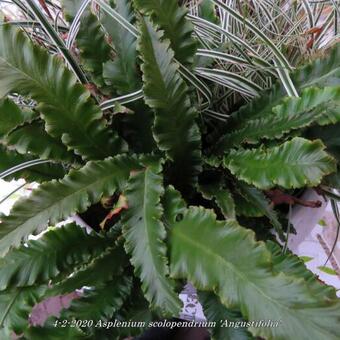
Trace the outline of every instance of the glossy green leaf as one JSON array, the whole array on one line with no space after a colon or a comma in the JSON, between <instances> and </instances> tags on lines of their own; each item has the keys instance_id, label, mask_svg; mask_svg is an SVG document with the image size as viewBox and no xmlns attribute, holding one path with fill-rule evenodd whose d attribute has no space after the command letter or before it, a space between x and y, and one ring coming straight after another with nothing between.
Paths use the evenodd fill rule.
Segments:
<instances>
[{"instance_id":1,"label":"glossy green leaf","mask_svg":"<svg viewBox=\"0 0 340 340\"><path fill-rule=\"evenodd\" d=\"M46 36L48 42L53 48L57 49L61 59L65 61L72 72L79 82L83 83L83 84L87 83L87 79L78 62L73 55L66 46L63 40L60 36L57 31L52 25L49 20L46 16L43 11L34 0L26 0L24 5L29 13L32 13L34 18L38 21L42 30ZM42 4L42 1L39 2Z\"/></svg>"},{"instance_id":2,"label":"glossy green leaf","mask_svg":"<svg viewBox=\"0 0 340 340\"><path fill-rule=\"evenodd\" d=\"M30 182L41 182L62 178L65 174L65 170L62 165L54 163L47 163L33 166L22 170L11 175L6 177L5 180L18 179L22 178ZM9 151L5 146L0 145L0 172L5 171L15 166L22 164L22 163L36 159L37 158L30 155L22 155L14 151Z\"/></svg>"},{"instance_id":3,"label":"glossy green leaf","mask_svg":"<svg viewBox=\"0 0 340 340\"><path fill-rule=\"evenodd\" d=\"M31 111L22 111L11 99L5 98L0 100L0 138L2 138L12 131L16 127L34 118L37 115Z\"/></svg>"},{"instance_id":4,"label":"glossy green leaf","mask_svg":"<svg viewBox=\"0 0 340 340\"><path fill-rule=\"evenodd\" d=\"M28 328L28 318L32 308L35 304L39 302L45 291L47 287L28 287L16 288L0 292L0 329L5 329L13 331L17 334L21 334L24 330Z\"/></svg>"},{"instance_id":5,"label":"glossy green leaf","mask_svg":"<svg viewBox=\"0 0 340 340\"><path fill-rule=\"evenodd\" d=\"M235 202L236 214L238 216L253 217L260 217L264 216L264 211L257 205L255 205L251 198L246 195L236 192L233 196Z\"/></svg>"},{"instance_id":6,"label":"glossy green leaf","mask_svg":"<svg viewBox=\"0 0 340 340\"><path fill-rule=\"evenodd\" d=\"M154 114L150 108L145 104L143 100L140 100L135 102L127 104L128 109L132 110L134 114L121 114L116 116L115 119L116 124L120 126L117 129L122 137L126 140L129 146L129 150L133 151L136 153L150 153L157 148L152 132L152 127L154 118Z\"/></svg>"},{"instance_id":7,"label":"glossy green leaf","mask_svg":"<svg viewBox=\"0 0 340 340\"><path fill-rule=\"evenodd\" d=\"M164 31L164 37L170 41L170 45L175 54L175 58L184 65L189 65L193 63L196 50L196 43L193 39L193 26L186 18L187 11L184 6L180 6L177 0L135 0L136 7L144 14L152 16L151 17L152 22Z\"/></svg>"},{"instance_id":8,"label":"glossy green leaf","mask_svg":"<svg viewBox=\"0 0 340 340\"><path fill-rule=\"evenodd\" d=\"M335 287L328 286L324 284L319 281L317 276L306 268L303 260L297 256L288 251L284 254L282 252L282 248L277 244L271 241L267 241L266 245L272 254L273 267L276 272L282 272L286 274L297 278L301 278L308 283L308 286L312 291L314 295L320 297L320 299L328 300L332 301L337 299Z\"/></svg>"},{"instance_id":9,"label":"glossy green leaf","mask_svg":"<svg viewBox=\"0 0 340 340\"><path fill-rule=\"evenodd\" d=\"M112 40L112 43L116 53L114 60L106 62L103 67L103 75L106 83L114 88L120 94L126 94L131 93L141 88L141 78L138 72L137 65L137 40L135 36L110 17L107 13L103 13L101 20L102 23ZM127 0L115 0L115 10L125 19L130 23L134 23L134 14L132 10L131 1Z\"/></svg>"},{"instance_id":10,"label":"glossy green leaf","mask_svg":"<svg viewBox=\"0 0 340 340\"><path fill-rule=\"evenodd\" d=\"M7 146L13 148L21 154L33 154L37 156L41 159L47 159L72 163L76 161L77 159L73 152L67 150L66 146L59 140L50 136L45 130L43 121L34 121L34 122L20 126L13 131L4 139Z\"/></svg>"},{"instance_id":11,"label":"glossy green leaf","mask_svg":"<svg viewBox=\"0 0 340 340\"><path fill-rule=\"evenodd\" d=\"M30 197L19 200L14 206L10 216L3 218L0 227L0 255L6 253L10 247L15 247L19 245L22 239L26 239L31 233L44 229L48 223L52 225L64 219L77 212L84 212L90 205L99 201L102 196L109 196L118 190L122 190L129 176L131 170L138 169L139 167L135 159L125 156L118 156L102 161L90 162L80 170L71 171L68 175L61 180L44 183L37 189L33 191Z\"/></svg>"},{"instance_id":12,"label":"glossy green leaf","mask_svg":"<svg viewBox=\"0 0 340 340\"><path fill-rule=\"evenodd\" d=\"M183 219L172 228L171 269L172 276L178 278L184 278L192 282L197 289L202 290L214 291L220 298L222 303L228 308L241 310L242 315L248 320L269 320L281 321L278 327L249 327L249 331L255 336L259 336L266 339L284 339L288 340L299 339L337 339L340 333L339 315L340 309L340 302L336 299L329 301L314 295L306 283L299 279L295 279L282 273L278 274L272 271L271 256L263 243L255 241L253 232L241 227L234 221L217 221L215 215L210 211L197 207L193 207L188 210Z\"/></svg>"},{"instance_id":13,"label":"glossy green leaf","mask_svg":"<svg viewBox=\"0 0 340 340\"><path fill-rule=\"evenodd\" d=\"M268 189L276 186L280 186L284 188L299 188L307 186L315 186L319 184L324 176L336 170L335 160L324 151L324 146L320 140L312 141L297 137L290 141L276 147L266 149L234 150L224 157L224 166L240 179L261 189Z\"/></svg>"},{"instance_id":14,"label":"glossy green leaf","mask_svg":"<svg viewBox=\"0 0 340 340\"><path fill-rule=\"evenodd\" d=\"M3 143L21 154L33 154L42 159L50 159L60 161L72 162L76 160L75 156L72 152L67 150L66 146L59 140L48 135L44 128L44 125L42 121L36 119L38 115L33 111L28 111L22 110L12 101L8 99L2 99L0 105L0 138L2 137Z\"/></svg>"},{"instance_id":15,"label":"glossy green leaf","mask_svg":"<svg viewBox=\"0 0 340 340\"><path fill-rule=\"evenodd\" d=\"M302 89L313 86L321 87L332 86L340 86L340 80L339 78L340 74L340 44L334 44L334 46L325 53L319 58L313 60L299 68L292 74L292 80L298 87Z\"/></svg>"},{"instance_id":16,"label":"glossy green leaf","mask_svg":"<svg viewBox=\"0 0 340 340\"><path fill-rule=\"evenodd\" d=\"M116 329L116 335L118 339L123 339L127 337L137 337L145 332L149 323L155 319L156 315L150 308L147 301L145 299L139 286L135 281L132 289L131 294L120 311L116 317L119 317L123 320L130 320L133 322L138 322L137 327L124 327ZM112 339L112 336L109 336L107 340Z\"/></svg>"},{"instance_id":17,"label":"glossy green leaf","mask_svg":"<svg viewBox=\"0 0 340 340\"><path fill-rule=\"evenodd\" d=\"M238 192L244 200L245 206L243 206L243 215L248 216L258 217L262 216L266 216L269 220L277 233L282 240L284 239L282 228L282 226L279 220L276 212L263 192L242 182L238 182ZM248 211L244 211L245 209L249 209Z\"/></svg>"},{"instance_id":18,"label":"glossy green leaf","mask_svg":"<svg viewBox=\"0 0 340 340\"><path fill-rule=\"evenodd\" d=\"M340 77L340 45L336 44L333 50L326 54L323 58L317 59L302 67L293 72L291 76L293 83L299 92L311 86L321 87L332 86L338 86ZM265 114L271 111L273 107L277 106L285 95L285 90L281 83L276 83L272 88L264 92L260 96L249 103L236 112L232 114L230 121L228 123L236 127L241 128L250 119L255 119L260 118Z\"/></svg>"},{"instance_id":19,"label":"glossy green leaf","mask_svg":"<svg viewBox=\"0 0 340 340\"><path fill-rule=\"evenodd\" d=\"M114 314L121 308L125 300L130 293L132 284L131 277L121 276L114 279L114 280L99 284L94 287L89 287L84 289L81 298L73 300L69 309L65 310L62 314L62 318L69 320L73 318L77 320L83 320L106 321L111 319Z\"/></svg>"},{"instance_id":20,"label":"glossy green leaf","mask_svg":"<svg viewBox=\"0 0 340 340\"><path fill-rule=\"evenodd\" d=\"M163 186L163 178L160 173L161 167L157 162L153 164L147 163L145 169L136 173L132 174L124 194L127 199L128 209L125 211L123 219L123 234L126 241L125 246L126 251L131 255L131 262L135 269L135 274L141 279L143 292L152 307L157 308L164 314L175 315L179 313L180 306L179 299L174 290L174 284L168 277L168 267L166 254L167 250L164 241L166 234L165 228L161 220L162 212L162 208L160 204L160 199L164 191Z\"/></svg>"},{"instance_id":21,"label":"glossy green leaf","mask_svg":"<svg viewBox=\"0 0 340 340\"><path fill-rule=\"evenodd\" d=\"M218 297L214 293L210 292L198 292L199 300L202 305L204 313L208 321L216 322L216 327L211 328L212 338L214 340L249 340L254 338L250 334L245 327L226 327L226 323L232 322L237 323L245 322L240 312L228 309L223 305Z\"/></svg>"},{"instance_id":22,"label":"glossy green leaf","mask_svg":"<svg viewBox=\"0 0 340 340\"><path fill-rule=\"evenodd\" d=\"M201 185L200 184L199 188L204 198L209 199L214 199L226 219L235 219L235 204L232 196L229 190L225 188L217 183Z\"/></svg>"},{"instance_id":23,"label":"glossy green leaf","mask_svg":"<svg viewBox=\"0 0 340 340\"><path fill-rule=\"evenodd\" d=\"M0 258L0 290L6 289L9 286L22 287L20 286L32 285L38 282L47 282L51 279L61 274L66 275L66 273L71 272L75 267L86 263L103 252L113 242L111 238L106 238L95 233L89 234L82 228L74 224L64 226L50 229L36 240L29 240L27 244L11 251L4 257Z\"/></svg>"},{"instance_id":24,"label":"glossy green leaf","mask_svg":"<svg viewBox=\"0 0 340 340\"><path fill-rule=\"evenodd\" d=\"M340 120L340 87L327 87L322 89L316 88L309 88L303 91L300 97L287 97L281 101L279 105L272 108L272 112L265 113L257 119L247 121L242 129L231 132L221 139L218 146L218 150L223 150L229 147L236 146L242 143L256 143L264 139L274 139L280 138L289 131L306 127L313 123L317 123L321 125L334 124Z\"/></svg>"},{"instance_id":25,"label":"glossy green leaf","mask_svg":"<svg viewBox=\"0 0 340 340\"><path fill-rule=\"evenodd\" d=\"M20 31L9 25L3 25L0 29L0 97L12 92L17 92L24 95L29 95L39 103L37 109L46 123L46 130L54 137L61 138L66 145L85 158L94 159L101 159L116 153L121 149L121 141L116 137L111 136L107 129L100 110L90 98L90 93L82 85L78 84L74 76L61 62L57 57L50 56L46 51L35 45Z\"/></svg>"},{"instance_id":26,"label":"glossy green leaf","mask_svg":"<svg viewBox=\"0 0 340 340\"><path fill-rule=\"evenodd\" d=\"M104 32L102 29L99 21L95 15L89 11L86 11L81 18L80 23L79 32L77 36L77 45L79 48L83 66L85 70L91 74L94 82L97 86L102 87L105 85L103 77L103 63L107 62L110 58L111 49L109 45L106 41Z\"/></svg>"},{"instance_id":27,"label":"glossy green leaf","mask_svg":"<svg viewBox=\"0 0 340 340\"><path fill-rule=\"evenodd\" d=\"M173 53L170 48L167 40L161 40L162 36L160 32L156 32L149 23L143 23L139 48L143 61L142 69L143 75L145 101L155 112L154 135L159 148L165 152L170 160L174 161L176 167L181 168L180 172L176 171L176 178L180 183L180 187L187 187L199 170L201 161L200 142L200 133L195 121L197 113L192 106L188 94L188 88L178 72L178 67L173 60Z\"/></svg>"},{"instance_id":28,"label":"glossy green leaf","mask_svg":"<svg viewBox=\"0 0 340 340\"><path fill-rule=\"evenodd\" d=\"M340 140L339 131L340 123L326 126L314 126L307 129L304 133L304 137L311 140L316 139L321 139L325 145L328 152L336 158L339 163L340 157Z\"/></svg>"},{"instance_id":29,"label":"glossy green leaf","mask_svg":"<svg viewBox=\"0 0 340 340\"><path fill-rule=\"evenodd\" d=\"M298 39L302 45L290 43L303 32L304 22L312 27L323 20L323 3L307 6L296 4L283 11L281 6L265 3L210 0L185 1L169 0L38 0L12 0L28 17L0 26L0 171L19 164L36 165L5 178L35 178L41 182L60 177L72 169L63 179L44 183L28 197L18 200L9 216L0 215L0 318L5 326L0 332L0 338L11 339L11 328L26 339L124 339L142 334L144 327L100 329L93 327L56 327L51 317L43 327L33 327L28 319L33 305L49 297L76 291L85 293L61 316L71 321L81 319L150 321L163 316L178 317L181 305L178 295L179 284L190 281L198 290L207 320L217 322L217 327L210 330L215 339L336 340L340 337L340 303L333 289L320 282L306 269L301 260L275 243L255 241L285 237L281 227L282 212L266 196L268 187L295 189L318 185L330 197L330 173L336 169L335 161L324 151L323 141L330 154L339 159L339 46L329 54L327 48L315 52L322 42L320 38L304 57L300 53L308 32ZM47 228L77 213L89 227L98 228L103 219L108 222L100 233L89 234L74 224L59 228ZM277 72L281 82L245 106L250 94L269 86ZM251 322L268 319L279 322L278 327L255 327ZM320 36L331 31L329 21L336 21L334 3ZM299 62L322 54L326 57L300 69ZM226 319L240 328L219 327ZM310 21L304 21L304 6L308 11ZM215 208L215 213L191 205ZM243 96L233 96L235 85ZM199 75L215 80L204 83ZM255 233L240 226L235 217ZM48 15L45 4L49 7L55 21ZM19 103L20 111L6 96ZM261 144L257 149L250 149L249 144ZM24 112L26 104L33 112ZM18 34L13 26L23 28ZM286 98L286 92L297 97Z\"/></svg>"},{"instance_id":30,"label":"glossy green leaf","mask_svg":"<svg viewBox=\"0 0 340 340\"><path fill-rule=\"evenodd\" d=\"M180 192L176 190L173 186L169 185L171 186L166 187L163 197L162 196L163 216L164 222L166 227L169 228L176 222L178 218L181 218L182 214L186 211L186 203L181 196Z\"/></svg>"},{"instance_id":31,"label":"glossy green leaf","mask_svg":"<svg viewBox=\"0 0 340 340\"><path fill-rule=\"evenodd\" d=\"M138 59L137 52L137 37L114 20L108 14L104 13L100 20L111 38L116 54L113 61L106 62L103 66L103 75L107 84L120 94L125 95L131 93L135 93L136 90L141 90L142 84L140 71L137 66ZM128 104L127 106L134 114L117 115L115 120L119 127L118 130L120 134L128 143L131 150L138 153L150 153L155 147L155 142L152 135L153 113L149 107L141 99ZM131 24L135 24L135 17L130 0L116 0L115 11Z\"/></svg>"},{"instance_id":32,"label":"glossy green leaf","mask_svg":"<svg viewBox=\"0 0 340 340\"><path fill-rule=\"evenodd\" d=\"M78 269L70 276L61 280L57 277L56 282L51 289L47 291L47 296L54 296L62 294L67 294L83 287L91 287L100 285L108 281L112 281L116 277L121 276L124 268L128 263L126 254L121 247L111 246L113 247L109 247L98 256L96 257L92 257L92 261L90 263L86 264ZM112 238L111 241L113 243Z\"/></svg>"}]
</instances>

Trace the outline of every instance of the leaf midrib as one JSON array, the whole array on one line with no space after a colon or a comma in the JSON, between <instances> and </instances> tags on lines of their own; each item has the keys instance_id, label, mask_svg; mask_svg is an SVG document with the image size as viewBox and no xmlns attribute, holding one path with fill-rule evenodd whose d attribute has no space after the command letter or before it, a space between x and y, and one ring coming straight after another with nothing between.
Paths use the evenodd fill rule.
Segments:
<instances>
[{"instance_id":1,"label":"leaf midrib","mask_svg":"<svg viewBox=\"0 0 340 340\"><path fill-rule=\"evenodd\" d=\"M20 294L21 292L24 288L18 288L15 294L7 306L2 317L0 321L0 327L3 327L5 320L10 312L10 311L16 300Z\"/></svg>"},{"instance_id":2,"label":"leaf midrib","mask_svg":"<svg viewBox=\"0 0 340 340\"><path fill-rule=\"evenodd\" d=\"M160 264L161 268L157 265L157 258L158 258L162 259L156 255L158 254L155 254L155 250L153 246L153 242L149 241L153 239L152 238L150 234L149 222L147 218L146 219L147 213L147 208L148 208L146 203L148 200L147 196L149 191L147 185L148 172L152 170L148 169L150 168L146 168L144 172L143 202L143 217L146 235L147 235L148 243L150 247L150 254L154 264L155 269L157 268L161 269L163 273L161 273L157 270L155 270L156 276L157 276L159 280L165 284L167 284L162 275L163 274L165 275L164 266L162 266L162 261ZM159 223L161 223L161 220L159 220Z\"/></svg>"},{"instance_id":3,"label":"leaf midrib","mask_svg":"<svg viewBox=\"0 0 340 340\"><path fill-rule=\"evenodd\" d=\"M229 165L238 164L242 164L243 161L249 164L249 160L252 164L252 169L256 168L257 169L269 169L268 164L272 166L273 164L282 166L280 167L297 168L299 171L302 167L305 168L310 168L312 163L315 166L324 165L325 163L320 160L316 161L315 162L314 157L310 157L309 162L305 161L305 162L301 161L301 155L302 156L306 156L306 154L300 153L299 156L300 158L295 158L294 164L291 160L282 158L282 154L273 152L269 153L261 153L251 152L251 150L247 150L243 155L250 156L251 158L246 159L235 152L236 156L238 156L240 160L235 161L232 154L229 158ZM316 153L323 150L317 150L311 150ZM254 158L259 155L260 160ZM323 155L323 158L326 158L327 155ZM308 153L307 156L311 156ZM272 158L278 158L273 160ZM282 152L282 150L279 151Z\"/></svg>"},{"instance_id":4,"label":"leaf midrib","mask_svg":"<svg viewBox=\"0 0 340 340\"><path fill-rule=\"evenodd\" d=\"M226 267L230 268L230 271L233 272L236 276L240 277L243 281L247 282L266 299L283 309L287 311L287 314L299 311L303 313L305 309L298 309L290 308L269 296L264 292L253 282L248 280L246 276L241 272L237 271L234 265L224 259L221 255L217 254L203 246L198 242L188 237L177 228L174 231L178 237L182 238L183 241L188 243L195 247L195 246L204 253L211 256L216 258L220 262L225 263ZM314 323L309 321L310 325L311 324L320 331L325 334L324 329ZM197 282L196 278L193 276L191 277ZM307 319L303 319L305 323ZM240 303L239 298L237 303ZM300 318L304 317L301 314ZM328 335L330 333L325 333Z\"/></svg>"},{"instance_id":5,"label":"leaf midrib","mask_svg":"<svg viewBox=\"0 0 340 340\"><path fill-rule=\"evenodd\" d=\"M37 85L42 91L42 92L46 93L44 89L38 81L25 72L25 71L21 70L5 59L4 57L0 56L0 60L1 60L11 68L15 69L19 74L23 74L24 76L32 81L37 84ZM83 133L82 132L83 138L84 138L90 142L89 144L93 146L97 150L99 150L99 154L102 154L103 151L92 138L89 138L89 135L86 130L82 129L80 129ZM83 127L81 123L81 121L79 125L74 119L69 119L72 123L72 125L75 130L79 130L79 127ZM66 108L62 105L61 104L62 110L62 112L68 112L67 108ZM30 48L30 52L34 53L33 48ZM64 117L68 117L69 118L73 116L63 115ZM51 98L50 97L49 93L47 93L47 97ZM108 156L105 152L103 155ZM54 102L53 98L52 97L52 102ZM67 134L69 135L69 131Z\"/></svg>"},{"instance_id":6,"label":"leaf midrib","mask_svg":"<svg viewBox=\"0 0 340 340\"><path fill-rule=\"evenodd\" d=\"M88 188L101 182L107 181L107 179L115 175L116 174L112 173L109 175L105 176L105 178L101 177L97 180L85 186L78 190L77 190L66 196L64 196L60 199L56 201L53 201L53 203L44 208L44 209L37 214L32 217L31 217L23 223L18 224L20 225L14 224L16 226L15 229L13 229L3 237L1 237L1 227L0 230L0 250L1 248L1 243L8 237L18 229L27 224L28 221L33 220L39 215L39 216L43 214L48 210L55 205L57 205L62 201L72 196L77 194L82 191L86 191ZM6 222L5 222L0 226L2 227L4 226ZM8 224L12 226L12 223ZM39 229L39 226L35 227ZM61 182L57 182L55 183L59 183ZM41 223L40 226L42 225Z\"/></svg>"}]
</instances>

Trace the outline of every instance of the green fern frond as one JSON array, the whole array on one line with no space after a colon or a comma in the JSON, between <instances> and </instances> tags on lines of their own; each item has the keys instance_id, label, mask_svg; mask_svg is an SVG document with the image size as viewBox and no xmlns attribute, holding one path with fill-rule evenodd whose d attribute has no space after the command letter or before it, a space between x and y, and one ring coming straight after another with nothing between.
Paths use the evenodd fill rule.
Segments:
<instances>
[{"instance_id":1,"label":"green fern frond","mask_svg":"<svg viewBox=\"0 0 340 340\"><path fill-rule=\"evenodd\" d=\"M89 287L84 289L80 298L73 300L69 309L65 310L62 314L62 318L69 320L75 319L78 320L84 320L105 321L110 320L113 316L122 306L125 300L130 293L132 286L132 282L131 277L121 276L114 279L114 280L99 284L94 287Z\"/></svg>"},{"instance_id":2,"label":"green fern frond","mask_svg":"<svg viewBox=\"0 0 340 340\"><path fill-rule=\"evenodd\" d=\"M179 312L180 306L179 300L174 290L174 284L168 277L168 269L166 253L167 251L164 242L166 235L166 231L162 222L161 223L162 209L160 203L160 199L164 191L163 184L163 178L160 173L162 168L159 161L155 161L147 162L144 169L132 175L130 179L124 194L127 200L128 208L124 214L123 221L123 234L126 241L125 246L127 253L131 254L131 262L135 268L136 275L141 279L143 292L153 308L157 308L165 314L175 315Z\"/></svg>"},{"instance_id":3,"label":"green fern frond","mask_svg":"<svg viewBox=\"0 0 340 340\"><path fill-rule=\"evenodd\" d=\"M53 181L42 184L38 189L34 190L30 197L19 200L14 206L12 210L11 215L2 219L0 231L0 252L3 256L11 247L17 247L25 239L34 232L43 230L48 224L52 225L68 217L77 212L83 212L92 204L96 203L100 200L102 196L109 196L123 189L126 182L132 170L141 169L135 158L124 156L118 156L102 161L90 162L81 169L72 171L60 181Z\"/></svg>"},{"instance_id":4,"label":"green fern frond","mask_svg":"<svg viewBox=\"0 0 340 340\"><path fill-rule=\"evenodd\" d=\"M35 155L41 159L46 159L69 163L73 163L82 161L73 152L68 150L66 146L58 139L50 136L45 130L44 121L34 121L34 122L20 126L8 134L4 141L5 144L9 147L16 150L19 154L31 154Z\"/></svg>"},{"instance_id":5,"label":"green fern frond","mask_svg":"<svg viewBox=\"0 0 340 340\"><path fill-rule=\"evenodd\" d=\"M6 176L5 180L18 179L22 178L30 182L43 182L61 178L65 176L65 168L61 164L55 163L47 163L33 166L19 171L12 174L13 175ZM0 144L0 172L2 172L26 162L33 160L37 158L27 154L23 155L20 154L15 151L10 150L4 146Z\"/></svg>"},{"instance_id":6,"label":"green fern frond","mask_svg":"<svg viewBox=\"0 0 340 340\"><path fill-rule=\"evenodd\" d=\"M50 56L46 51L35 45L20 31L9 25L2 25L0 29L0 97L4 96L10 93L15 92L25 95L29 95L38 102L37 110L41 112L41 117L46 121L46 131L54 137L59 138L70 148L80 155L87 159L102 159L119 152L122 147L122 141L116 136L111 135L108 131L100 110L90 98L90 93L82 85L78 84L75 77L61 62L57 57Z\"/></svg>"},{"instance_id":7,"label":"green fern frond","mask_svg":"<svg viewBox=\"0 0 340 340\"><path fill-rule=\"evenodd\" d=\"M276 186L280 186L287 189L294 188L300 188L306 186L315 186L319 184L324 176L336 171L336 164L334 159L324 151L325 147L320 140L312 141L297 137L290 141L276 147L265 150L261 149L241 150L231 150L229 154L224 157L224 166L240 179L261 189L268 189Z\"/></svg>"},{"instance_id":8,"label":"green fern frond","mask_svg":"<svg viewBox=\"0 0 340 340\"><path fill-rule=\"evenodd\" d=\"M193 26L186 18L187 11L185 7L179 5L177 0L134 0L136 6L143 14L150 15L152 22L157 26L164 31L164 37L170 41L171 48L174 52L176 59L185 66L190 65L193 63L197 45L196 41L193 38Z\"/></svg>"},{"instance_id":9,"label":"green fern frond","mask_svg":"<svg viewBox=\"0 0 340 340\"><path fill-rule=\"evenodd\" d=\"M224 187L222 183L210 183L212 184L199 185L199 189L202 194L204 198L215 201L217 205L221 210L222 213L226 219L235 219L235 204L232 195L228 189Z\"/></svg>"},{"instance_id":10,"label":"green fern frond","mask_svg":"<svg viewBox=\"0 0 340 340\"><path fill-rule=\"evenodd\" d=\"M282 230L282 226L279 220L276 212L263 192L253 187L249 186L243 182L238 182L238 189L237 191L243 201L238 206L237 212L241 215L258 217L263 216L267 217L277 233L282 240L284 239ZM239 198L238 199L238 203L240 203Z\"/></svg>"},{"instance_id":11,"label":"green fern frond","mask_svg":"<svg viewBox=\"0 0 340 340\"><path fill-rule=\"evenodd\" d=\"M36 240L29 240L25 245L13 250L0 259L0 290L7 289L8 286L14 287L30 286L37 283L45 283L61 274L65 276L73 271L78 266L83 265L92 260L92 258L99 255L112 244L113 240L110 238L106 238L95 233L89 234L82 228L73 223L66 226L51 228L39 238Z\"/></svg>"},{"instance_id":12,"label":"green fern frond","mask_svg":"<svg viewBox=\"0 0 340 340\"><path fill-rule=\"evenodd\" d=\"M31 287L27 287L15 288L7 290L0 292L0 330L4 329L8 331L12 331L19 335L28 328L28 318L31 311L34 305L39 302L43 295L46 289L46 286L35 286Z\"/></svg>"},{"instance_id":13,"label":"green fern frond","mask_svg":"<svg viewBox=\"0 0 340 340\"><path fill-rule=\"evenodd\" d=\"M107 61L103 66L103 76L107 84L117 91L120 94L128 94L140 89L142 85L141 82L141 78L137 66L137 38L108 15L104 13L101 19L102 23L110 37L116 54L113 61ZM115 9L124 19L133 24L135 20L134 13L131 5L131 1L127 0L115 0Z\"/></svg>"},{"instance_id":14,"label":"green fern frond","mask_svg":"<svg viewBox=\"0 0 340 340\"><path fill-rule=\"evenodd\" d=\"M180 187L186 187L189 183L193 181L193 177L199 172L201 163L200 140L200 133L195 121L197 113L192 107L188 93L188 89L178 72L178 65L175 64L173 59L174 55L170 48L167 40L161 41L162 37L161 33L154 30L150 23L143 23L141 27L142 31L139 48L143 61L142 69L143 75L145 101L155 112L155 120L153 132L159 148L165 152L170 160L174 161L176 167L181 169L180 173L176 173L177 179L180 183Z\"/></svg>"},{"instance_id":15,"label":"green fern frond","mask_svg":"<svg viewBox=\"0 0 340 340\"><path fill-rule=\"evenodd\" d=\"M332 87L340 85L340 44L336 44L334 48L325 56L323 58L317 59L302 67L293 72L291 76L293 83L300 93L305 89L312 86L321 88L329 86ZM283 85L277 82L272 88L264 92L260 96L249 103L236 112L232 114L230 122L234 127L241 128L248 120L260 118L270 112L271 112L273 107L277 106L285 95L285 91Z\"/></svg>"},{"instance_id":16,"label":"green fern frond","mask_svg":"<svg viewBox=\"0 0 340 340\"><path fill-rule=\"evenodd\" d=\"M47 291L46 295L51 296L70 293L85 286L88 287L96 286L118 278L123 274L124 267L128 265L127 257L122 247L110 246L97 257L92 257L90 262L78 268L74 271L72 276L60 280L60 278L56 278L56 283ZM112 238L106 241L113 243Z\"/></svg>"},{"instance_id":17,"label":"green fern frond","mask_svg":"<svg viewBox=\"0 0 340 340\"><path fill-rule=\"evenodd\" d=\"M248 121L243 125L242 129L231 132L221 139L217 147L218 151L222 151L234 146L237 146L243 143L257 143L263 139L277 139L282 137L291 130L302 129L314 123L322 125L333 124L337 123L340 119L340 86L336 87L326 87L321 89L317 88L309 88L303 91L300 97L288 97L283 99L280 104L272 108L272 111L263 114L260 118Z\"/></svg>"},{"instance_id":18,"label":"green fern frond","mask_svg":"<svg viewBox=\"0 0 340 340\"><path fill-rule=\"evenodd\" d=\"M327 301L319 296L315 296L305 282L282 273L278 274L272 271L271 256L263 243L256 242L253 232L241 227L234 221L217 221L215 215L210 211L200 208L192 207L185 214L182 220L174 225L172 229L171 270L172 276L178 278L185 278L194 284L197 289L202 290L214 291L219 297L224 305L228 308L241 310L243 316L248 320L278 320L278 327L249 327L249 331L255 336L259 336L268 339L278 339L283 338L289 340L311 338L317 339L324 338L335 340L340 332L340 325L337 321L339 316L340 304L338 300ZM235 252L236 249L242 249L242 252ZM286 328L287 323L294 326Z\"/></svg>"},{"instance_id":19,"label":"green fern frond","mask_svg":"<svg viewBox=\"0 0 340 340\"><path fill-rule=\"evenodd\" d=\"M166 186L164 194L161 201L163 208L163 217L165 224L167 228L171 227L184 212L187 206L179 191L178 191L171 185L167 187Z\"/></svg>"},{"instance_id":20,"label":"green fern frond","mask_svg":"<svg viewBox=\"0 0 340 340\"><path fill-rule=\"evenodd\" d=\"M105 34L101 27L100 22L94 14L90 11L86 11L83 15L80 21L79 33L78 33L76 41L80 50L80 54L83 64L84 69L92 75L94 83L105 91L103 75L103 64L109 60L110 58L111 49L105 38Z\"/></svg>"},{"instance_id":21,"label":"green fern frond","mask_svg":"<svg viewBox=\"0 0 340 340\"><path fill-rule=\"evenodd\" d=\"M212 322L216 322L216 327L211 328L212 336L212 340L247 340L254 339L248 331L246 327L242 327L238 326L234 327L231 326L227 327L228 324L235 323L236 326L240 323L244 323L246 321L242 318L242 314L238 311L231 310L227 308L223 305L218 297L214 293L208 292L199 292L198 296L203 308L207 320Z\"/></svg>"},{"instance_id":22,"label":"green fern frond","mask_svg":"<svg viewBox=\"0 0 340 340\"><path fill-rule=\"evenodd\" d=\"M273 268L278 273L282 272L287 275L292 276L297 278L301 278L308 283L308 287L312 290L313 294L321 299L327 300L331 301L337 299L336 291L333 287L325 285L318 280L317 276L307 269L304 263L300 258L289 251L284 254L282 252L282 248L277 244L272 241L267 241L266 246L272 254Z\"/></svg>"},{"instance_id":23,"label":"green fern frond","mask_svg":"<svg viewBox=\"0 0 340 340\"><path fill-rule=\"evenodd\" d=\"M29 110L24 111L19 108L13 101L8 98L4 98L0 100L0 138L4 137L17 127L25 123L30 121L37 116L33 111Z\"/></svg>"}]
</instances>

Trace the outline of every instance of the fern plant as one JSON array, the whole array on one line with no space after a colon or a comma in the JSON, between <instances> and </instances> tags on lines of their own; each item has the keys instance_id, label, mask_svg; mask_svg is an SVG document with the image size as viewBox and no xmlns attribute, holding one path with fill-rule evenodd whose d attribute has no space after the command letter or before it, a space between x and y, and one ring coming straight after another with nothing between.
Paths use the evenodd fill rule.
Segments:
<instances>
[{"instance_id":1,"label":"fern plant","mask_svg":"<svg viewBox=\"0 0 340 340\"><path fill-rule=\"evenodd\" d=\"M176 0L54 1L11 1L23 12L19 20L6 15L0 29L0 165L4 179L20 178L41 183L29 197L17 201L9 216L0 216L0 316L1 338L9 339L14 335L27 339L123 338L142 332L134 327L102 329L95 326L98 321L125 320L148 321L177 316L182 308L178 295L184 282L190 281L197 289L208 321L244 320L248 326L238 329L214 328L210 331L215 339L261 338L268 339L338 339L340 335L340 304L334 289L323 284L306 268L301 260L281 247L290 234L282 224L284 210L276 209L270 199L270 191L279 190L292 199L297 190L313 187L330 195L336 186L338 153L323 131L338 126L340 118L340 47L336 45L322 57L293 70L291 59L271 41L267 59L248 53L252 43L267 45L268 41L256 24L255 8L245 5L241 9L216 1L189 4L190 12ZM47 298L71 293L77 290L78 294L69 308L41 323L31 321L36 306ZM213 94L221 88L234 91L233 105L219 105ZM72 222L61 227L55 225L75 214L87 224L87 229ZM252 321L269 319L279 322L277 327L253 327ZM224 69L246 61L248 69L243 75ZM238 29L228 31L226 13L237 23ZM243 43L240 36L243 21L250 42ZM254 82L259 78L269 80L267 91ZM233 56L225 52L231 45L239 52ZM306 2L307 9L319 9L318 5ZM72 327L61 327L67 319ZM284 27L272 21L274 29ZM215 49L219 37L223 43ZM277 242L271 228L282 242Z\"/></svg>"}]
</instances>

